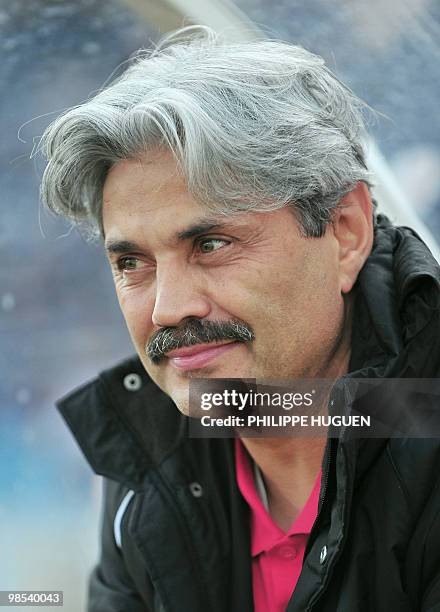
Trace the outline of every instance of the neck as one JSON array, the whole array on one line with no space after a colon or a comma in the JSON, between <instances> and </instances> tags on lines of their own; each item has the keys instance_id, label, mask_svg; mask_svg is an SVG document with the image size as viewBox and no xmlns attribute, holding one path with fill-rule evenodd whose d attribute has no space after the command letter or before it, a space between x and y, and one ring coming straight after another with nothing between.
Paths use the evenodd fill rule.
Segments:
<instances>
[{"instance_id":1,"label":"neck","mask_svg":"<svg viewBox=\"0 0 440 612\"><path fill-rule=\"evenodd\" d=\"M243 443L251 456L261 470L267 492L270 513L273 519L283 530L287 531L304 506L313 488L322 464L327 438L322 436L313 438L309 437L242 438ZM317 377L335 380L348 371L351 349L351 302L346 308L346 315L342 324L342 331L334 348L330 353L326 363L322 366Z\"/></svg>"}]
</instances>

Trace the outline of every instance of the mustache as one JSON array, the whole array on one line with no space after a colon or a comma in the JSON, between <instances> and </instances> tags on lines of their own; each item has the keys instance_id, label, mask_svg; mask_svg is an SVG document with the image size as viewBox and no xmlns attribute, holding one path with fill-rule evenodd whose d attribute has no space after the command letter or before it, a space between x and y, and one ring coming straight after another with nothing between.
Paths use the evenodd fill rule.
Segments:
<instances>
[{"instance_id":1,"label":"mustache","mask_svg":"<svg viewBox=\"0 0 440 612\"><path fill-rule=\"evenodd\" d=\"M165 356L168 352L179 348L218 341L231 340L246 342L254 340L255 336L254 332L251 326L239 319L234 319L227 321L203 320L195 318L191 318L184 325L177 327L169 327L160 329L154 334L146 345L145 350L147 355L154 364L158 364Z\"/></svg>"}]
</instances>

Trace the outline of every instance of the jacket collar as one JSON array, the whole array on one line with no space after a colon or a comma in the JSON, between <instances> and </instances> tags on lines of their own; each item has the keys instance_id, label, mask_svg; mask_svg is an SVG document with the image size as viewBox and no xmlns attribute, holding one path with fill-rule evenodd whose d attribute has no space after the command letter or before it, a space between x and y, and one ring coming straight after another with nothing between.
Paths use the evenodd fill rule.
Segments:
<instances>
[{"instance_id":1,"label":"jacket collar","mask_svg":"<svg viewBox=\"0 0 440 612\"><path fill-rule=\"evenodd\" d=\"M372 253L359 275L357 283L353 323L350 372L340 380L352 379L436 378L440 373L440 347L437 340L440 329L440 267L420 237L410 228L393 226L385 216L379 214ZM360 478L370 467L385 445L387 438L357 438L354 430L345 432L343 442L350 472ZM375 400L369 400L366 410L373 412L378 417L389 408L391 398L387 395L375 394ZM346 410L350 412L351 406L347 400Z\"/></svg>"},{"instance_id":2,"label":"jacket collar","mask_svg":"<svg viewBox=\"0 0 440 612\"><path fill-rule=\"evenodd\" d=\"M379 215L372 252L359 276L355 288L356 293L354 310L350 377L416 377L439 376L440 350L433 342L429 364L434 364L431 369L425 362L422 371L411 365L409 353L423 331L434 339L440 327L440 268L424 243L410 228L392 226L386 217ZM169 397L160 390L146 373L138 357L134 356L101 373L97 378L59 399L57 406L93 469L96 473L123 483L135 491L141 489L147 472L166 458L187 438L189 418L182 415ZM362 472L374 458L376 445L369 445L369 456L364 456Z\"/></svg>"},{"instance_id":3,"label":"jacket collar","mask_svg":"<svg viewBox=\"0 0 440 612\"><path fill-rule=\"evenodd\" d=\"M114 367L104 371L96 378L73 391L56 402L57 407L67 423L93 470L98 474L120 482L135 490L141 489L147 471L161 462L174 451L181 441L187 438L188 417L183 416L169 397L158 388L148 375L137 356L133 356L123 361Z\"/></svg>"},{"instance_id":4,"label":"jacket collar","mask_svg":"<svg viewBox=\"0 0 440 612\"><path fill-rule=\"evenodd\" d=\"M405 368L411 348L421 331L430 325L438 334L440 298L440 267L421 238L410 228L393 226L384 215L379 214L372 252L360 273L355 288L356 294L353 323L352 342L352 355L349 373L351 377L382 377L389 378L411 376L420 378L435 376L424 363L413 367L412 373Z\"/></svg>"}]
</instances>

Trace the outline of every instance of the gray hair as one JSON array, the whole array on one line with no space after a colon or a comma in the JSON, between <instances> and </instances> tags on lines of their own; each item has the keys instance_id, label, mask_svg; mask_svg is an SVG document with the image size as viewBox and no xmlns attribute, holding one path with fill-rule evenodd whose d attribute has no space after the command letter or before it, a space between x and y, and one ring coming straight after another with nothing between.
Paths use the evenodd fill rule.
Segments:
<instances>
[{"instance_id":1,"label":"gray hair","mask_svg":"<svg viewBox=\"0 0 440 612\"><path fill-rule=\"evenodd\" d=\"M274 40L230 43L208 28L196 26L181 29L167 37L153 51L140 51L120 77L89 100L65 112L48 127L41 140L40 149L48 160L41 186L42 201L53 211L64 216L102 236L102 190L109 169L120 160L137 158L157 147L168 147L174 154L192 194L211 211L225 215L246 211L270 211L290 205L305 236L322 237L340 199L362 181L370 186L370 175L365 162L365 128L362 110L367 106L325 66L323 59L297 46Z\"/></svg>"}]
</instances>

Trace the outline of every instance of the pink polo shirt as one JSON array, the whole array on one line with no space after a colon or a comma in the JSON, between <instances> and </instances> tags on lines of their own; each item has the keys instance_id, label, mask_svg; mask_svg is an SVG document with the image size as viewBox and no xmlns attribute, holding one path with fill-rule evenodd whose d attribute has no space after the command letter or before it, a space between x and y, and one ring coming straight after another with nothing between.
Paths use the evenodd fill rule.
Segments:
<instances>
[{"instance_id":1,"label":"pink polo shirt","mask_svg":"<svg viewBox=\"0 0 440 612\"><path fill-rule=\"evenodd\" d=\"M321 475L320 470L313 489L304 507L288 531L285 532L275 524L265 507L256 489L252 459L240 439L235 438L235 459L237 484L251 511L250 521L253 591L255 612L285 612L289 600L300 575L306 543L317 514Z\"/></svg>"}]
</instances>

